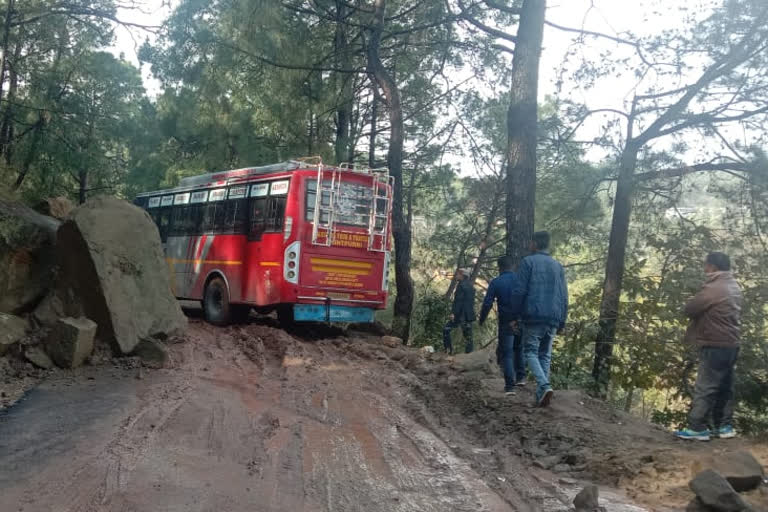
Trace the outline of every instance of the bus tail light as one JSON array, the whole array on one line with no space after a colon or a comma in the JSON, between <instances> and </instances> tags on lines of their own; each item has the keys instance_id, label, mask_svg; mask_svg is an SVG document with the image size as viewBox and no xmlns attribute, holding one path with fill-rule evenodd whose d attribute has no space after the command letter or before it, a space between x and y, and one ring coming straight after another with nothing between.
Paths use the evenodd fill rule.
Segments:
<instances>
[{"instance_id":1,"label":"bus tail light","mask_svg":"<svg viewBox=\"0 0 768 512\"><path fill-rule=\"evenodd\" d=\"M286 248L284 255L284 277L286 281L294 284L298 284L299 277L300 247L300 241L295 241ZM286 230L288 225L286 221Z\"/></svg>"},{"instance_id":2,"label":"bus tail light","mask_svg":"<svg viewBox=\"0 0 768 512\"><path fill-rule=\"evenodd\" d=\"M391 254L388 250L385 254L382 287L382 291L387 292L388 288L390 269L390 262Z\"/></svg>"},{"instance_id":3,"label":"bus tail light","mask_svg":"<svg viewBox=\"0 0 768 512\"><path fill-rule=\"evenodd\" d=\"M289 216L285 218L284 225L284 240L287 241L290 237L292 233L293 222L293 218Z\"/></svg>"}]
</instances>

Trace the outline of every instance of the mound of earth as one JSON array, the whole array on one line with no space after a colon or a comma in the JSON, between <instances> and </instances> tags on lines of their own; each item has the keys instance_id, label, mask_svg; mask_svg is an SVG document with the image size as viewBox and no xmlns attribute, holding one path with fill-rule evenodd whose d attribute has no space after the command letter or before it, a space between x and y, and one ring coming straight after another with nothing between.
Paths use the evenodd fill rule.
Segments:
<instances>
[{"instance_id":1,"label":"mound of earth","mask_svg":"<svg viewBox=\"0 0 768 512\"><path fill-rule=\"evenodd\" d=\"M684 509L693 497L688 483L714 456L746 450L751 452L763 465L768 465L768 445L743 439L715 440L709 443L692 443L676 439L664 429L616 409L577 390L557 390L550 408L534 407L532 382L512 396L504 396L503 380L480 370L467 372L465 363L437 354L432 357L433 363L417 369L419 379L412 384L413 394L446 429L474 439L500 458L520 458L540 473L555 473L565 479L592 482L622 489L630 497L655 509ZM756 510L768 510L768 500L763 491L755 491L745 496Z\"/></svg>"}]
</instances>

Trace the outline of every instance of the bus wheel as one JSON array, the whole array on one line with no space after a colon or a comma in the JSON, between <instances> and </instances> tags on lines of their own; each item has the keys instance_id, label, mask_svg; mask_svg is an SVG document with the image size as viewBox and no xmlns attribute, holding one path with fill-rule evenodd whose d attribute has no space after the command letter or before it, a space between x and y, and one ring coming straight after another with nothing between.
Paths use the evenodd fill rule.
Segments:
<instances>
[{"instance_id":1,"label":"bus wheel","mask_svg":"<svg viewBox=\"0 0 768 512\"><path fill-rule=\"evenodd\" d=\"M231 306L229 302L229 293L225 281L220 277L214 277L207 285L204 293L203 308L206 321L212 324L221 326L226 325L230 322L231 316Z\"/></svg>"}]
</instances>

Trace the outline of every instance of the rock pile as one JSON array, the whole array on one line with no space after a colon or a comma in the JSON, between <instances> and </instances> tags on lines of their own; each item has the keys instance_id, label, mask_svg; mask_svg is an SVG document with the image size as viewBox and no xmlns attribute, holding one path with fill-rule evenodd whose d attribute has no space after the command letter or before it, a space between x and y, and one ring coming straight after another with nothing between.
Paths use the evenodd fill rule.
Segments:
<instances>
[{"instance_id":1,"label":"rock pile","mask_svg":"<svg viewBox=\"0 0 768 512\"><path fill-rule=\"evenodd\" d=\"M0 197L0 356L7 354L27 361L39 368L48 369L54 365L65 368L77 367L86 362L99 343L109 345L114 356L131 355L143 357L154 366L162 366L165 360L165 348L161 340L182 333L186 326L186 319L171 292L169 279L156 227L144 211L124 201L100 196L73 210L67 200L59 199L49 200L40 206L46 212L66 220L62 222Z\"/></svg>"},{"instance_id":2,"label":"rock pile","mask_svg":"<svg viewBox=\"0 0 768 512\"><path fill-rule=\"evenodd\" d=\"M750 452L741 452L727 453L705 459L695 464L693 468L696 475L691 481L689 485L692 491L696 494L696 499L689 505L689 510L731 512L739 512L753 510L739 493L751 491L758 488L762 484L764 477L764 469Z\"/></svg>"}]
</instances>

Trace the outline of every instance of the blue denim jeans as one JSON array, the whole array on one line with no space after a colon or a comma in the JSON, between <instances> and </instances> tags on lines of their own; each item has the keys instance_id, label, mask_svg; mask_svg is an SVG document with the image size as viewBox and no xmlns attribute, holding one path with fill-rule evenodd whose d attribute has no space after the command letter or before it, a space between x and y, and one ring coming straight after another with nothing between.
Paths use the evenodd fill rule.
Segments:
<instances>
[{"instance_id":1,"label":"blue denim jeans","mask_svg":"<svg viewBox=\"0 0 768 512\"><path fill-rule=\"evenodd\" d=\"M549 379L552 349L553 343L557 328L545 324L523 325L523 349L526 362L537 383L536 396L537 401L541 399L545 392L551 389Z\"/></svg>"},{"instance_id":2,"label":"blue denim jeans","mask_svg":"<svg viewBox=\"0 0 768 512\"><path fill-rule=\"evenodd\" d=\"M517 383L525 380L525 361L523 356L522 337L521 333L514 331L508 322L504 322L499 320L499 351L498 358L504 374L505 382L505 391L511 391Z\"/></svg>"}]
</instances>

